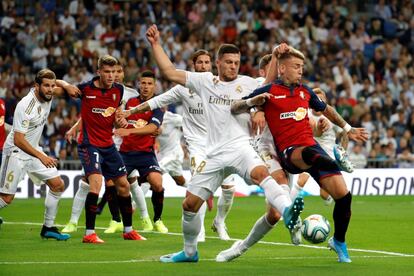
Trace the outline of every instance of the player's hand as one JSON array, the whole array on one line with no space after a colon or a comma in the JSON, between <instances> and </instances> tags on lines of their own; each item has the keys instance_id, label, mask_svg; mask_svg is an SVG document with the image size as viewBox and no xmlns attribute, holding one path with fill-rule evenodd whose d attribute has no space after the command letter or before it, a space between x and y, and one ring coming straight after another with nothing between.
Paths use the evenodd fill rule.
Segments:
<instances>
[{"instance_id":1,"label":"player's hand","mask_svg":"<svg viewBox=\"0 0 414 276\"><path fill-rule=\"evenodd\" d=\"M155 44L159 42L159 37L160 35L156 25L154 24L148 28L146 34L147 39L150 43L151 45Z\"/></svg>"},{"instance_id":2,"label":"player's hand","mask_svg":"<svg viewBox=\"0 0 414 276\"><path fill-rule=\"evenodd\" d=\"M278 59L279 58L281 54L286 53L290 51L289 45L285 43L281 43L281 44L275 47L274 48L272 52L274 56L275 55Z\"/></svg>"},{"instance_id":3,"label":"player's hand","mask_svg":"<svg viewBox=\"0 0 414 276\"><path fill-rule=\"evenodd\" d=\"M76 86L69 84L64 87L65 91L69 94L68 95L74 98L80 97L82 94L79 88Z\"/></svg>"},{"instance_id":4,"label":"player's hand","mask_svg":"<svg viewBox=\"0 0 414 276\"><path fill-rule=\"evenodd\" d=\"M127 128L128 124L128 123L124 116L123 117L123 112L121 108L117 108L117 109L115 113L115 123L117 127L122 128Z\"/></svg>"},{"instance_id":5,"label":"player's hand","mask_svg":"<svg viewBox=\"0 0 414 276\"><path fill-rule=\"evenodd\" d=\"M129 129L123 128L119 128L114 130L114 135L116 135L122 137L129 136L130 134L130 133Z\"/></svg>"},{"instance_id":6,"label":"player's hand","mask_svg":"<svg viewBox=\"0 0 414 276\"><path fill-rule=\"evenodd\" d=\"M121 114L123 118L127 118L132 115L131 110L123 110Z\"/></svg>"},{"instance_id":7,"label":"player's hand","mask_svg":"<svg viewBox=\"0 0 414 276\"><path fill-rule=\"evenodd\" d=\"M264 93L259 95L258 95L250 99L251 104L255 106L259 106L263 105L266 101L268 99L272 96L270 93Z\"/></svg>"},{"instance_id":8,"label":"player's hand","mask_svg":"<svg viewBox=\"0 0 414 276\"><path fill-rule=\"evenodd\" d=\"M319 119L317 125L318 129L323 133L327 131L328 130L330 125L328 120L327 119L322 117L322 118Z\"/></svg>"},{"instance_id":9,"label":"player's hand","mask_svg":"<svg viewBox=\"0 0 414 276\"><path fill-rule=\"evenodd\" d=\"M368 133L365 128L351 128L351 130L347 133L349 138L355 141L360 141L364 142L368 140L369 136Z\"/></svg>"},{"instance_id":10,"label":"player's hand","mask_svg":"<svg viewBox=\"0 0 414 276\"><path fill-rule=\"evenodd\" d=\"M265 115L263 111L258 111L253 115L252 120L252 126L253 134L261 134L263 131L266 125Z\"/></svg>"},{"instance_id":11,"label":"player's hand","mask_svg":"<svg viewBox=\"0 0 414 276\"><path fill-rule=\"evenodd\" d=\"M156 137L160 135L161 133L162 135L162 128L160 127L161 128L157 128L152 134L151 132L151 136Z\"/></svg>"},{"instance_id":12,"label":"player's hand","mask_svg":"<svg viewBox=\"0 0 414 276\"><path fill-rule=\"evenodd\" d=\"M77 133L76 128L73 127L65 133L65 140L70 144L72 144L72 141L77 139L76 138Z\"/></svg>"},{"instance_id":13,"label":"player's hand","mask_svg":"<svg viewBox=\"0 0 414 276\"><path fill-rule=\"evenodd\" d=\"M55 158L44 155L43 154L40 158L40 160L42 163L43 164L48 168L52 168L57 166L57 159L55 159Z\"/></svg>"}]
</instances>

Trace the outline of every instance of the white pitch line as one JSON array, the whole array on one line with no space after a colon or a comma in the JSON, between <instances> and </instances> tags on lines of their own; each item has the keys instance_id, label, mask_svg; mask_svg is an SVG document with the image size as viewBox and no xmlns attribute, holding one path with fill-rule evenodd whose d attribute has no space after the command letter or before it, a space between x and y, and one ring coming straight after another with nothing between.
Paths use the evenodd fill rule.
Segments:
<instances>
[{"instance_id":1,"label":"white pitch line","mask_svg":"<svg viewBox=\"0 0 414 276\"><path fill-rule=\"evenodd\" d=\"M396 252L384 251L378 250L362 249L352 248L348 248L348 251L371 253L381 254L385 255L403 257L414 257L414 254L408 254ZM271 242L267 241L259 241L260 244L272 245L287 246L297 246L290 243ZM7 221L3 224L26 225L36 225L40 226L44 224L40 223L28 222L9 222ZM301 247L324 250L330 250L325 246L321 246L301 244L300 247ZM182 233L176 233L170 232L164 235L182 236ZM206 238L211 239L220 239L215 236L206 236ZM97 229L107 229L104 227L94 227ZM161 234L154 231L149 231L152 233L156 233ZM78 228L84 228L84 226L78 226ZM62 227L65 225L57 225L56 226ZM229 239L235 241L239 239ZM141 232L145 233L144 231Z\"/></svg>"},{"instance_id":2,"label":"white pitch line","mask_svg":"<svg viewBox=\"0 0 414 276\"><path fill-rule=\"evenodd\" d=\"M74 264L105 264L128 263L134 263L155 262L159 263L160 261L157 259L134 259L130 260L115 260L93 261L0 261L0 265L51 265ZM290 257L271 257L249 258L249 260L305 260L328 259L332 259L335 257L311 256L306 257L304 256L292 256ZM374 259L385 258L395 258L401 256L381 256L364 255L360 256L352 256L352 259L363 259L370 258ZM216 259L200 259L199 262L216 262Z\"/></svg>"}]
</instances>

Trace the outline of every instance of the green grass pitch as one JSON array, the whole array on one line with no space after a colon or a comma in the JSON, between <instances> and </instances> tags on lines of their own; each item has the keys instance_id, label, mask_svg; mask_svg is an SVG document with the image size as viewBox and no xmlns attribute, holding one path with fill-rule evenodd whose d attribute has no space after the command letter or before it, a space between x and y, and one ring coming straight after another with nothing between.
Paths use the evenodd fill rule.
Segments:
<instances>
[{"instance_id":1,"label":"green grass pitch","mask_svg":"<svg viewBox=\"0 0 414 276\"><path fill-rule=\"evenodd\" d=\"M101 238L105 240L105 244L85 244L81 242L84 228L80 227L70 240L63 242L51 240L42 240L39 235L43 218L43 199L17 199L7 208L0 211L0 215L5 220L0 230L0 275L238 275L402 275L414 275L414 197L410 196L363 197L355 196L353 200L352 218L347 237L350 256L353 262L349 264L337 263L335 253L326 249L326 242L315 246L305 242L303 246L291 246L289 235L282 222L259 243L250 249L246 254L230 263L216 263L214 259L218 252L231 246L233 241L220 241L210 229L211 222L215 214L215 210L206 214L206 242L199 244L200 261L196 263L172 264L159 263L159 256L182 250L181 219L181 198L165 198L163 221L170 230L169 234L147 233L140 232L149 240L145 241L124 241L120 234L103 234L103 228L109 223L109 212L107 207L102 215L97 217L97 231ZM265 212L264 197L252 196L247 198L235 198L233 207L227 219L227 224L230 236L235 239L244 238L259 216ZM302 218L314 213L324 215L333 225L332 216L333 206L325 206L318 197L305 197L305 208ZM69 219L72 200L64 198L61 202L56 223L63 226ZM139 230L140 223L137 214L134 214L134 226ZM84 225L84 218L82 214L80 225ZM148 205L151 213L152 205L148 199Z\"/></svg>"}]
</instances>

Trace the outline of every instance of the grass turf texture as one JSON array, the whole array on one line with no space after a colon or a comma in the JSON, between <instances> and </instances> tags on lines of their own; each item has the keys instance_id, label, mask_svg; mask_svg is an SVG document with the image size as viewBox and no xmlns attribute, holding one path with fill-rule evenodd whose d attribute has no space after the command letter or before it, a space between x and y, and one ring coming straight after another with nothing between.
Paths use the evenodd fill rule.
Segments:
<instances>
[{"instance_id":1,"label":"grass turf texture","mask_svg":"<svg viewBox=\"0 0 414 276\"><path fill-rule=\"evenodd\" d=\"M414 197L407 196L389 197L353 197L352 218L347 238L352 264L337 264L335 253L326 249L327 241L314 247L305 241L305 246L291 246L289 235L282 222L263 239L263 243L257 244L241 257L229 263L215 263L215 257L218 252L231 246L233 241L226 242L217 239L210 226L216 211L206 213L206 242L199 244L200 262L195 264L161 264L158 256L182 250L182 246L180 198L165 198L163 221L169 229L170 234L148 233L140 232L149 240L145 241L124 241L120 234L103 234L103 228L107 226L110 218L108 208L97 219L98 235L107 243L98 245L81 243L84 228L80 227L70 240L63 242L51 240L42 240L39 235L43 218L43 199L17 199L7 208L0 211L0 215L5 220L0 230L0 275L92 275L140 275L170 275L174 274L185 275L266 275L304 274L315 275L414 275L414 241L412 230L414 223ZM235 239L244 238L259 216L264 213L264 198L253 196L246 198L236 198L232 209L227 219L227 224L230 236ZM328 218L333 227L332 214L333 206L325 206L318 197L306 197L303 218L311 214L321 214ZM72 200L66 198L60 202L59 213L55 223L63 225L69 220ZM140 221L135 213L134 218L135 228L139 230ZM82 214L79 225L84 225L84 218ZM150 211L152 205L147 201ZM370 252L376 250L382 252Z\"/></svg>"}]
</instances>

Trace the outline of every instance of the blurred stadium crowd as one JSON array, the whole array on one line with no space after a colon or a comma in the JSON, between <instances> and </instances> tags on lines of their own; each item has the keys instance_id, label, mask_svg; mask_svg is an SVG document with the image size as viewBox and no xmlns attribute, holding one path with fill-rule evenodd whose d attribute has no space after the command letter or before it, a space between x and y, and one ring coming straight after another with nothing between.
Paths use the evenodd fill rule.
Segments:
<instances>
[{"instance_id":1,"label":"blurred stadium crowd","mask_svg":"<svg viewBox=\"0 0 414 276\"><path fill-rule=\"evenodd\" d=\"M41 68L48 67L54 71L58 77L74 84L91 79L95 71L98 57L108 53L121 60L125 66L125 84L136 87L140 72L147 69L157 71L146 42L145 31L150 24L156 23L161 31L163 44L166 51L179 69L191 69L189 57L197 49L204 48L213 54L221 43L233 43L239 46L242 54L240 72L254 77L258 76L258 63L260 58L271 51L276 44L285 42L301 50L307 58L304 82L313 87L319 86L326 91L329 101L352 126L364 126L370 133L370 140L365 144L350 144L348 151L357 168L370 167L414 167L414 70L413 66L414 42L414 1L406 0L351 1L347 0L312 1L266 0L262 1L246 0L149 1L45 0L2 0L0 7L0 97L5 99L7 112L5 121L11 124L15 105L28 91L33 83L34 73ZM64 134L78 118L79 102L72 99L60 99L55 102L44 132L43 143L45 150L62 160L78 160L76 146L64 142ZM159 93L166 90L173 84L160 80ZM62 162L62 170L78 167L69 162ZM180 111L180 106L171 106L171 110Z\"/></svg>"}]
</instances>

